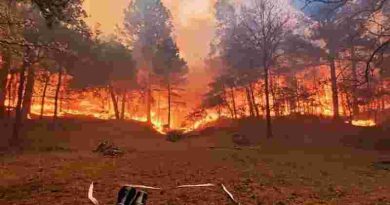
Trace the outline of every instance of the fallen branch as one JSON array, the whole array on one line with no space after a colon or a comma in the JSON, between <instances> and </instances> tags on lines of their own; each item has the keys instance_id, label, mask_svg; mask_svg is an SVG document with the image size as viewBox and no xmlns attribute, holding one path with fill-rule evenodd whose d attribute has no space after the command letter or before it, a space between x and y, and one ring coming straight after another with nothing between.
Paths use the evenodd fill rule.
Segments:
<instances>
[{"instance_id":1,"label":"fallen branch","mask_svg":"<svg viewBox=\"0 0 390 205\"><path fill-rule=\"evenodd\" d=\"M93 181L90 185L88 193L88 199L95 205L99 205L99 203L96 198L93 197L93 192L94 186Z\"/></svg>"},{"instance_id":2,"label":"fallen branch","mask_svg":"<svg viewBox=\"0 0 390 205\"><path fill-rule=\"evenodd\" d=\"M157 190L161 190L161 188L148 186L142 185L125 185L123 186L127 186L135 188L144 189Z\"/></svg>"},{"instance_id":3,"label":"fallen branch","mask_svg":"<svg viewBox=\"0 0 390 205\"><path fill-rule=\"evenodd\" d=\"M234 199L234 197L227 189L223 184L221 184L222 188L232 201L233 202L238 205L241 204L239 202Z\"/></svg>"},{"instance_id":4,"label":"fallen branch","mask_svg":"<svg viewBox=\"0 0 390 205\"><path fill-rule=\"evenodd\" d=\"M207 184L203 184L191 185L182 185L175 187L178 188L185 188L200 187L213 187L217 185L213 184L210 184L211 183Z\"/></svg>"}]
</instances>

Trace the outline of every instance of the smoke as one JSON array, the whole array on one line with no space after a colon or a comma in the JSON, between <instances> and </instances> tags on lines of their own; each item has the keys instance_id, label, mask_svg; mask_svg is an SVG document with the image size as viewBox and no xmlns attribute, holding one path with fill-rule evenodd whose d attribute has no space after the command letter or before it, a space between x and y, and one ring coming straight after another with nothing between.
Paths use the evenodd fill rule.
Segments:
<instances>
[{"instance_id":1,"label":"smoke","mask_svg":"<svg viewBox=\"0 0 390 205\"><path fill-rule=\"evenodd\" d=\"M199 66L207 55L209 51L209 46L214 34L214 23L213 7L216 0L163 0L164 4L171 12L173 21L175 28L174 34L182 55L187 61L191 68ZM121 25L123 21L123 11L129 4L130 0L118 0L114 3L109 0L101 0L97 1L93 0L85 0L84 7L90 16L86 21L92 27L98 23L103 33L107 35L115 32L116 25Z\"/></svg>"}]
</instances>

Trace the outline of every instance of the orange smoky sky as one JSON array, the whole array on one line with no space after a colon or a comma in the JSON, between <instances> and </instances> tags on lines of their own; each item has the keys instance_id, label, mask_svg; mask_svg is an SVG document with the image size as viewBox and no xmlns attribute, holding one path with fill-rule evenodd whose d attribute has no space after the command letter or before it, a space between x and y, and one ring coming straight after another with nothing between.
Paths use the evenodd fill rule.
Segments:
<instances>
[{"instance_id":1,"label":"orange smoky sky","mask_svg":"<svg viewBox=\"0 0 390 205\"><path fill-rule=\"evenodd\" d=\"M208 74L207 70L204 64L204 58L208 56L210 43L214 35L215 26L214 15L214 4L216 0L162 0L164 4L171 12L174 26L174 35L182 56L187 62L189 66L189 73L186 88L186 92L183 98L187 102L192 102L186 105L190 108L196 107L201 101L199 97L203 95L207 89L209 83L212 79L212 76ZM116 25L122 25L124 17L124 10L129 4L130 0L85 0L84 6L89 16L86 20L88 24L93 27L100 23L99 29L105 34L111 34L115 32Z\"/></svg>"},{"instance_id":2,"label":"orange smoky sky","mask_svg":"<svg viewBox=\"0 0 390 205\"><path fill-rule=\"evenodd\" d=\"M163 0L164 5L170 10L175 28L174 34L182 55L187 61L191 67L202 65L203 59L207 56L209 49L209 45L214 33L214 16L213 18L215 0ZM86 21L92 27L100 23L100 29L106 34L115 33L115 25L121 25L123 22L124 14L123 10L129 5L130 0L85 0L84 6L89 16Z\"/></svg>"}]
</instances>

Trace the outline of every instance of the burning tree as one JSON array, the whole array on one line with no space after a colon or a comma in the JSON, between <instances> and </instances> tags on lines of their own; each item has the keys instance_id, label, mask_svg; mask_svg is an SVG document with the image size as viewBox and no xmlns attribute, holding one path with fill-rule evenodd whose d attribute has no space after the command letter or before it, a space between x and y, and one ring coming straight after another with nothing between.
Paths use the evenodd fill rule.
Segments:
<instances>
[{"instance_id":1,"label":"burning tree","mask_svg":"<svg viewBox=\"0 0 390 205\"><path fill-rule=\"evenodd\" d=\"M365 59L366 67L365 74L366 80L369 80L369 75L372 70L372 66L381 62L381 60L388 50L390 45L389 32L388 24L389 18L389 7L390 5L388 0L353 1L347 0L337 0L333 1L329 0L301 0L297 2L303 2L303 11L307 13L318 13L319 9L317 9L326 7L326 12L322 12L322 14L331 15L340 11L341 10L345 10L349 13L345 16L348 21L359 22L361 23L362 32L376 40L374 47L371 52L369 57Z\"/></svg>"},{"instance_id":2,"label":"burning tree","mask_svg":"<svg viewBox=\"0 0 390 205\"><path fill-rule=\"evenodd\" d=\"M179 50L176 44L170 36L169 38L165 39L162 43L157 46L157 50L156 54L153 59L153 65L155 72L161 79L161 83L166 87L167 91L168 111L167 128L170 129L171 127L171 107L174 102L173 97L179 97L178 91L180 90L177 86L185 82L186 75L188 72L188 68L186 62L180 57Z\"/></svg>"},{"instance_id":3,"label":"burning tree","mask_svg":"<svg viewBox=\"0 0 390 205\"><path fill-rule=\"evenodd\" d=\"M125 17L124 26L126 33L132 42L134 49L135 58L138 66L143 73L145 73L146 90L147 122L151 124L152 92L153 75L156 76L155 68L152 62L156 58L159 46L163 44L165 40L171 38L172 32L172 26L170 13L160 0L136 0L131 2L125 12Z\"/></svg>"},{"instance_id":4,"label":"burning tree","mask_svg":"<svg viewBox=\"0 0 390 205\"><path fill-rule=\"evenodd\" d=\"M231 118L236 119L238 118L238 114L236 102L235 90L235 86L231 78L227 76L220 76L209 84L210 89L208 93L206 93L203 99L202 107L209 109L217 108L218 116L219 118L222 113L222 107L228 110Z\"/></svg>"},{"instance_id":5,"label":"burning tree","mask_svg":"<svg viewBox=\"0 0 390 205\"><path fill-rule=\"evenodd\" d=\"M257 68L262 68L264 80L265 113L267 124L267 137L272 137L271 109L270 96L270 69L276 65L277 59L281 53L281 46L286 37L289 32L289 23L290 15L285 10L281 8L278 1L260 0L256 0L241 4L239 11L235 11L233 6L227 1L220 1L216 4L217 14L217 18L219 22L218 38L217 42L220 50L219 53L229 67L236 69L234 76L240 76L239 80L240 84L246 84L247 100L251 115L259 115L257 108L253 91L253 83L257 78L257 73L261 73Z\"/></svg>"},{"instance_id":6,"label":"burning tree","mask_svg":"<svg viewBox=\"0 0 390 205\"><path fill-rule=\"evenodd\" d=\"M40 0L24 1L9 0L0 2L0 34L2 38L0 41L2 59L4 63L0 72L0 118L4 117L7 79L9 73L12 66L16 64L16 61L20 61L20 49L43 47L44 45L26 40L22 34L26 27L27 28L33 26L35 19L31 19L26 16L26 9L33 9L38 8L39 15L44 19L47 26L51 27L55 25L85 25L82 19L86 14L82 7L82 1L78 0ZM29 72L31 77L33 72ZM31 87L31 83L28 83L29 87ZM29 49L31 53L33 49Z\"/></svg>"},{"instance_id":7,"label":"burning tree","mask_svg":"<svg viewBox=\"0 0 390 205\"><path fill-rule=\"evenodd\" d=\"M351 105L352 113L355 117L359 114L360 96L359 97L361 82L361 71L366 67L367 61L371 61L369 55L376 46L384 41L382 35L386 34L386 28L382 27L382 22L375 17L386 5L385 1L362 1L350 2L346 1L330 2L324 2L320 3L315 0L311 2L307 2L311 9L305 12L309 14L314 21L311 38L322 42L321 48L323 49L323 57L328 60L330 69L333 99L333 114L335 118L339 117L340 102L341 97L339 91L341 87ZM349 68L348 76L346 76L345 68ZM346 65L348 65L344 68L340 68ZM378 29L379 32L373 31ZM371 27L377 27L376 29Z\"/></svg>"},{"instance_id":8,"label":"burning tree","mask_svg":"<svg viewBox=\"0 0 390 205\"><path fill-rule=\"evenodd\" d=\"M77 88L108 88L114 109L116 119L124 119L126 96L128 92L137 87L136 79L137 71L135 67L135 63L132 57L132 51L128 48L114 39L110 39L109 41L103 41L95 40L91 49L90 54L86 56L86 60L75 65L75 69L71 73L74 77L72 85ZM122 105L121 109L119 108L118 95L118 91L122 96ZM93 77L90 73L94 73Z\"/></svg>"},{"instance_id":9,"label":"burning tree","mask_svg":"<svg viewBox=\"0 0 390 205\"><path fill-rule=\"evenodd\" d=\"M53 5L50 3L40 4L44 1L33 1L33 4L37 4L41 10L36 10L36 7L30 6L29 2L20 2L17 6L15 1L9 1L8 4L2 4L2 8L7 15L1 16L2 20L6 21L5 25L2 29L5 33L5 37L0 43L4 49L5 63L0 75L1 81L0 112L1 116L4 112L4 105L6 93L5 86L7 83L8 74L12 65L19 65L14 61L21 57L22 61L18 83L17 101L15 111L15 122L13 131L13 135L11 139L11 145L17 145L19 129L23 119L26 118L30 110L35 78L35 68L43 58L46 55L50 53L49 50L58 52L62 48L56 40L49 38L46 34L52 31L46 27L48 25L52 27L62 27L67 29L80 30L87 27L81 19L85 14L82 8L80 1L75 0L61 3L63 4ZM62 11L53 13L55 8L60 8ZM27 71L27 78L25 74ZM75 3L70 5L69 3Z\"/></svg>"}]
</instances>

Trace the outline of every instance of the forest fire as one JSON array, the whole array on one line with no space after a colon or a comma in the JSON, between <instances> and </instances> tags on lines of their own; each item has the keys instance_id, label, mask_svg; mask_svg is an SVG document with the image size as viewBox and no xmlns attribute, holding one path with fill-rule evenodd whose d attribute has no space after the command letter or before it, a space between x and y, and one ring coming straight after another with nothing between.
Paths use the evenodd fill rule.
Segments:
<instances>
[{"instance_id":1,"label":"forest fire","mask_svg":"<svg viewBox=\"0 0 390 205\"><path fill-rule=\"evenodd\" d=\"M375 121L370 119L371 120L354 120L350 123L355 126L367 127L371 127L376 126L376 125Z\"/></svg>"},{"instance_id":2,"label":"forest fire","mask_svg":"<svg viewBox=\"0 0 390 205\"><path fill-rule=\"evenodd\" d=\"M272 99L272 103L283 97L286 104L275 105L271 116L287 116L291 114L296 113L303 115L314 115L327 117L331 117L333 113L331 102L331 88L326 84L321 84L327 79L326 68L318 68L316 69L308 69L298 74L294 77L294 84L289 84L288 79L282 76L273 78L273 86L277 87L294 86L299 90L297 96L290 99L277 95L282 95L282 92L276 92ZM69 87L72 77L68 76L61 88L61 92L59 102L59 111L57 115L60 117L88 117L105 120L115 119L115 111L107 89L75 90ZM172 111L172 125L171 129L181 129L186 131L190 131L198 129L221 118L235 118L229 105L234 101L236 112L236 118L250 117L252 112L249 108L248 101L245 88L236 88L234 91L234 100L231 96L227 96L225 105L220 105L216 107L208 107L192 119L188 119L192 113L190 109L199 102L192 100L193 105L187 105L184 107L179 107L177 111ZM53 86L47 86L45 95L43 92L44 88L44 82L36 81L35 86L36 94L33 98L29 118L49 117L53 116L54 110L54 102L55 90ZM142 122L147 122L144 100L140 94L136 92L132 92L127 95L126 105L124 105L124 119ZM163 100L158 98L165 93L156 92L154 97L158 100L153 106L151 123L156 131L165 134L167 130L167 103ZM264 99L261 93L263 81L260 81L252 85L258 94L254 97L254 101L257 102L260 116L264 116L264 110L261 106ZM342 116L347 118L352 115L345 95L340 95L341 104L340 109ZM366 120L353 120L349 122L355 126L375 126L377 123L372 119ZM11 98L7 98L5 102L10 108L15 107L16 99L10 94ZM49 85L56 85L57 76L53 75L50 79ZM12 94L12 87L17 87L18 83L14 78L10 85ZM384 103L384 109L388 108L390 104ZM8 79L13 79L10 75ZM362 106L362 110L367 109Z\"/></svg>"},{"instance_id":3,"label":"forest fire","mask_svg":"<svg viewBox=\"0 0 390 205\"><path fill-rule=\"evenodd\" d=\"M113 189L120 183L126 184L119 191L117 204L187 204L390 204L390 21L390 0L123 0L119 1L99 0L0 0L0 204L86 204L88 199L94 204L113 204ZM90 185L88 196L82 191ZM217 192L219 186L224 193Z\"/></svg>"},{"instance_id":4,"label":"forest fire","mask_svg":"<svg viewBox=\"0 0 390 205\"><path fill-rule=\"evenodd\" d=\"M204 78L199 77L198 81L206 81L197 96L184 97L192 85L187 83L192 67L184 58L174 36L174 22L166 9L158 10L164 18L151 15L146 18L138 18L143 8L141 4L129 4L129 8L125 10L121 31L112 38L100 38L101 31L88 28L81 31L59 26L50 31L38 13L32 20L37 24L24 26L26 41L33 43L46 43L46 47L34 47L25 51L23 45L19 52L30 58L22 62L11 62L6 55L2 55L2 67L4 71L4 95L1 102L7 109L9 116L17 119L51 117L87 117L105 120L133 120L148 123L161 133L174 129L190 131L222 118L240 119L248 117L265 118L270 125L271 118L293 115L310 115L345 120L356 126L373 126L381 123L387 116L386 112L390 107L388 91L390 80L382 70L380 60L385 61L389 56L385 53L368 64L376 67L373 71L367 70L367 56L373 49L368 45L359 43L364 40L367 44L378 40L363 31L354 35L348 34L360 31L355 28L361 26L373 32L383 31L379 23L373 26L373 21L384 22L388 20L385 14L375 14L369 17L371 22L332 22L333 26L321 25L321 19L311 19L311 27L301 35L290 35L301 30L297 28L306 28L296 15L304 15L282 0L272 2L262 1L262 7L253 7L241 1L225 2L217 2L214 6L216 23L214 37L209 49L209 55L203 59ZM271 31L265 36L253 38L252 32L259 32L265 27L262 23L275 24L278 31ZM267 9L280 18L275 22L258 19ZM346 10L334 15L338 18L351 11ZM150 22L162 22L158 25L147 28ZM327 29L333 28L340 31L327 33ZM40 39L35 39L35 35L48 34ZM229 15L218 16L219 12L230 12ZM245 15L234 8L242 7ZM277 41L263 42L268 39L281 39ZM13 65L21 69L12 70ZM285 4L289 9L279 7ZM146 41L142 36L149 36ZM362 40L351 39L353 36ZM62 49L56 50L53 45ZM347 39L342 42L337 39Z\"/></svg>"}]
</instances>

